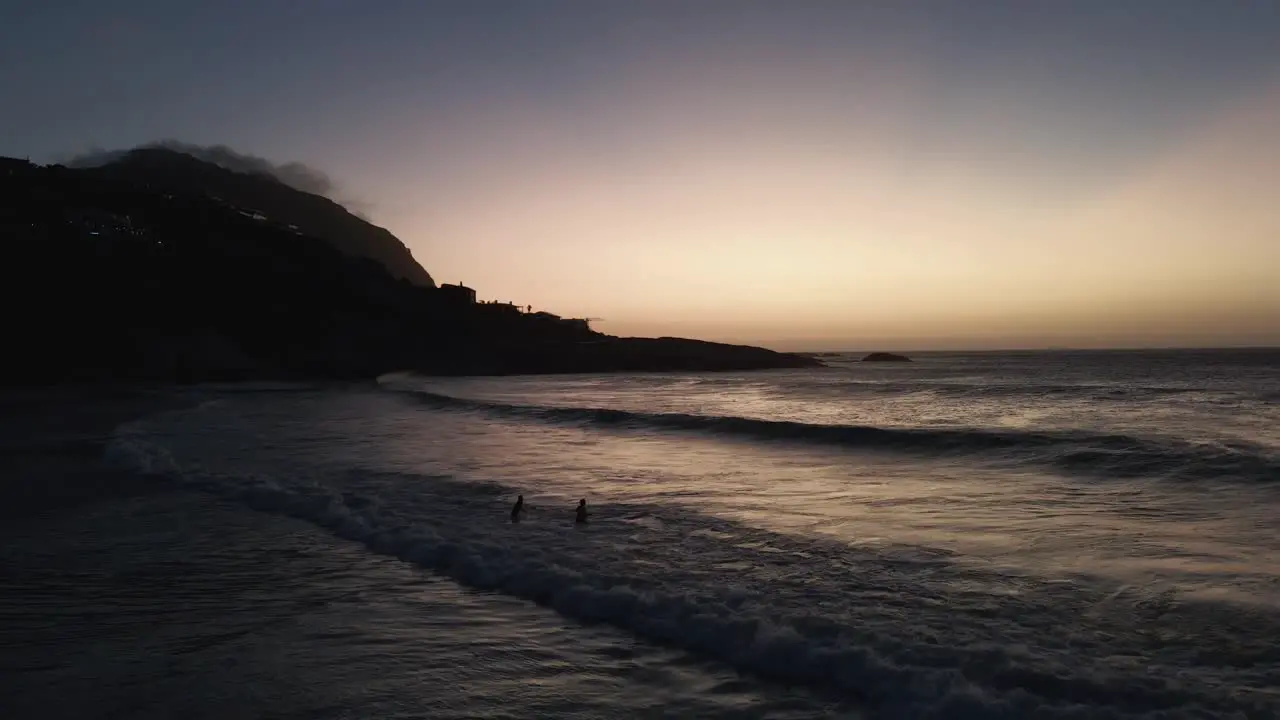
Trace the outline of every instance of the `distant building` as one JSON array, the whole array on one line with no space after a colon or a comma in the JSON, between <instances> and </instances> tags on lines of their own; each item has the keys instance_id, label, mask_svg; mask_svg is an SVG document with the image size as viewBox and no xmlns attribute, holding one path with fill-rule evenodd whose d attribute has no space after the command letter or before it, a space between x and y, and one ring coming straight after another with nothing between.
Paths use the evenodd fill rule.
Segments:
<instances>
[{"instance_id":1,"label":"distant building","mask_svg":"<svg viewBox=\"0 0 1280 720\"><path fill-rule=\"evenodd\" d=\"M589 320L584 318L564 318L560 316L549 312L539 311L531 315L531 317L543 323L559 328L573 331L577 333L586 333L590 332Z\"/></svg>"},{"instance_id":2,"label":"distant building","mask_svg":"<svg viewBox=\"0 0 1280 720\"><path fill-rule=\"evenodd\" d=\"M476 291L460 283L455 285L447 284L442 284L438 286L438 290L443 298L450 302L458 304L476 304Z\"/></svg>"},{"instance_id":3,"label":"distant building","mask_svg":"<svg viewBox=\"0 0 1280 720\"><path fill-rule=\"evenodd\" d=\"M521 308L509 302L504 303L502 302L492 301L484 304L486 309L491 312L498 314L504 314L517 315L521 313Z\"/></svg>"}]
</instances>

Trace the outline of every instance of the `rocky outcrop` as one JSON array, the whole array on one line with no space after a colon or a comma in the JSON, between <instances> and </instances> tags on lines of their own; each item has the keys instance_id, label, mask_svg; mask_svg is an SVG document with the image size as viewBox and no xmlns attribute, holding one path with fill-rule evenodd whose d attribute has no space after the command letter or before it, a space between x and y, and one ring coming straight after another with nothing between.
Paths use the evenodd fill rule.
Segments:
<instances>
[{"instance_id":1,"label":"rocky outcrop","mask_svg":"<svg viewBox=\"0 0 1280 720\"><path fill-rule=\"evenodd\" d=\"M910 358L904 355L886 352L874 352L862 358L862 362L911 362Z\"/></svg>"},{"instance_id":2,"label":"rocky outcrop","mask_svg":"<svg viewBox=\"0 0 1280 720\"><path fill-rule=\"evenodd\" d=\"M594 339L571 342L528 342L517 344L470 343L465 353L446 358L446 363L420 366L411 369L432 374L489 375L629 372L703 372L824 367L822 362L802 354L778 352L758 347L734 345L671 337L647 338L602 336Z\"/></svg>"}]
</instances>

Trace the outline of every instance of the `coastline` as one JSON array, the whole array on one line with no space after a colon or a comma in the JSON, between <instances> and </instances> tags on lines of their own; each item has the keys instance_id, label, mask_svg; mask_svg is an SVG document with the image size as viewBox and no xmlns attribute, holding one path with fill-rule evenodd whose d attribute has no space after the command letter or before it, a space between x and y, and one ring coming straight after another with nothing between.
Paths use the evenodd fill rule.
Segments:
<instances>
[{"instance_id":1,"label":"coastline","mask_svg":"<svg viewBox=\"0 0 1280 720\"><path fill-rule=\"evenodd\" d=\"M185 383L278 380L358 380L400 370L443 376L639 372L737 371L818 367L816 358L762 348L668 337L618 337L591 329L589 320L479 299L473 287L436 284L393 235L351 215L331 201L252 174L238 173L172 149L138 149L101 168L44 167L10 158L0 179L6 209L4 225L25 254L14 287L43 286L53 295L93 297L92 304L49 304L39 316L18 314L12 324L16 363L4 383Z\"/></svg>"},{"instance_id":2,"label":"coastline","mask_svg":"<svg viewBox=\"0 0 1280 720\"><path fill-rule=\"evenodd\" d=\"M799 353L780 352L756 346L736 345L682 338L623 338L607 336L598 340L569 343L503 343L486 339L426 351L410 348L377 349L358 355L337 353L277 358L252 358L222 342L223 352L200 353L198 347L186 347L181 364L156 359L174 349L140 345L130 351L135 360L123 366L118 362L95 362L95 358L78 356L59 367L44 365L19 374L9 381L25 384L5 389L18 397L25 393L87 394L95 398L152 396L162 388L196 388L207 384L270 382L303 383L363 383L396 371L438 377L695 372L740 372L827 367L820 359Z\"/></svg>"}]
</instances>

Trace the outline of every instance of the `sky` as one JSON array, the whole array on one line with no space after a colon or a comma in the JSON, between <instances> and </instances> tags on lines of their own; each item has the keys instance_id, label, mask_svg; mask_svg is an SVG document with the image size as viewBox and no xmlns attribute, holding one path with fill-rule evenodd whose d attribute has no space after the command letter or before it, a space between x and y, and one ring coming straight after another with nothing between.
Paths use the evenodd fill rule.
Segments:
<instances>
[{"instance_id":1,"label":"sky","mask_svg":"<svg viewBox=\"0 0 1280 720\"><path fill-rule=\"evenodd\" d=\"M774 0L237 0L173 2L169 0L0 0L0 154L51 162L171 138L318 168L335 181L335 193L399 237L438 281L471 285L480 296L595 320L596 328L618 335L679 335L792 349L937 349L1280 345L1280 0Z\"/></svg>"}]
</instances>

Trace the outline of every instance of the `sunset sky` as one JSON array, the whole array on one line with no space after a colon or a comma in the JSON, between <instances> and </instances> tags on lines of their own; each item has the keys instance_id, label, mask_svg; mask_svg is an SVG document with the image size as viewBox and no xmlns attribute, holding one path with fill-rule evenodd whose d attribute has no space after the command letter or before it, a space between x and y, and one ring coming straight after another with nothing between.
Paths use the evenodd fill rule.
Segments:
<instances>
[{"instance_id":1,"label":"sunset sky","mask_svg":"<svg viewBox=\"0 0 1280 720\"><path fill-rule=\"evenodd\" d=\"M1280 345L1280 0L982 0L978 1L716 0L418 0L0 1L0 153L51 163L96 148L124 148L168 137L321 168L376 221L400 237L438 281L470 284L483 298L515 301L566 315L600 317L597 328L614 334L674 334L795 349L877 349L1222 345Z\"/></svg>"}]
</instances>

